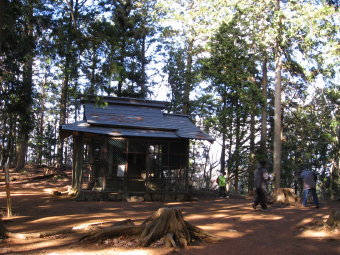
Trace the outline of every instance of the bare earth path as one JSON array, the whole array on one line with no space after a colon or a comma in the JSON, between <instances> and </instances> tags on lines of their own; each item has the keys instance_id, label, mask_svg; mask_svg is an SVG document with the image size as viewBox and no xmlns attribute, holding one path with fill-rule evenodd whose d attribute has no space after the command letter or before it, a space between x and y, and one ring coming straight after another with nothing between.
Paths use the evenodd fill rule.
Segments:
<instances>
[{"instance_id":1,"label":"bare earth path","mask_svg":"<svg viewBox=\"0 0 340 255\"><path fill-rule=\"evenodd\" d=\"M192 202L174 202L170 203L154 202L137 202L133 203L104 201L80 202L73 201L67 195L55 196L50 193L52 188L65 192L70 182L70 178L58 179L49 179L32 181L32 177L43 173L36 171L21 175L11 173L11 185L12 203L14 216L10 218L3 218L6 228L12 232L31 233L61 230L83 224L96 223L108 224L131 218L137 224L161 207L178 207L182 209L184 218L188 222L222 238L221 242L182 249L176 249L160 247L147 248L131 247L116 247L112 244L78 242L80 236L75 234L61 235L56 235L46 238L37 238L25 240L9 239L0 244L0 254L26 254L30 255L47 254L55 255L60 254L84 255L125 254L141 255L190 254L195 255L244 254L248 255L255 254L273 255L324 254L331 255L340 254L340 232L332 232L318 226L312 222L325 220L331 211L335 209L340 210L340 202L321 202L321 209L294 207L270 207L270 212L255 211L251 208L249 199L203 199ZM6 202L5 197L5 189L2 173L0 188L0 204L2 211L5 211Z\"/></svg>"}]
</instances>

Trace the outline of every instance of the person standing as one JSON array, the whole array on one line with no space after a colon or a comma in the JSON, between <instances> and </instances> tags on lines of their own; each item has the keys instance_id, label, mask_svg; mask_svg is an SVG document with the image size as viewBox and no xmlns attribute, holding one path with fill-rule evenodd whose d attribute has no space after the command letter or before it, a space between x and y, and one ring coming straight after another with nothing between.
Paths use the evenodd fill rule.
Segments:
<instances>
[{"instance_id":1,"label":"person standing","mask_svg":"<svg viewBox=\"0 0 340 255\"><path fill-rule=\"evenodd\" d=\"M226 196L226 179L225 174L226 174L225 172L221 172L217 179L217 183L219 187L219 197L221 198L225 198Z\"/></svg>"},{"instance_id":2,"label":"person standing","mask_svg":"<svg viewBox=\"0 0 340 255\"><path fill-rule=\"evenodd\" d=\"M307 207L307 201L309 193L313 194L312 195L313 201L316 208L319 208L319 203L318 198L316 192L316 182L317 178L316 173L310 170L303 170L301 174L301 178L303 183L302 205L305 207Z\"/></svg>"},{"instance_id":3,"label":"person standing","mask_svg":"<svg viewBox=\"0 0 340 255\"><path fill-rule=\"evenodd\" d=\"M259 162L259 165L254 174L254 185L256 189L255 192L255 198L252 204L253 209L257 210L256 209L257 205L260 204L263 210L267 210L267 183L269 179L269 175L267 170L266 167L266 160L265 162L264 160Z\"/></svg>"}]
</instances>

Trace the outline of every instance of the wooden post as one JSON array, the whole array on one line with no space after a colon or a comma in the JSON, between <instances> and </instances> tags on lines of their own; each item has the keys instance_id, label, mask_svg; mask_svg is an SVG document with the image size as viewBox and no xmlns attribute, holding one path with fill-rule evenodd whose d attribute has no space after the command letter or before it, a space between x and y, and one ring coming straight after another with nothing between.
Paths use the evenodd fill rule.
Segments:
<instances>
[{"instance_id":1,"label":"wooden post","mask_svg":"<svg viewBox=\"0 0 340 255\"><path fill-rule=\"evenodd\" d=\"M187 148L186 146L186 154L185 158L186 156L185 169L185 174L184 172L185 178L185 190L188 194L190 192L189 187L189 172L188 174L189 168L189 156L190 150L189 139L186 144Z\"/></svg>"},{"instance_id":2,"label":"wooden post","mask_svg":"<svg viewBox=\"0 0 340 255\"><path fill-rule=\"evenodd\" d=\"M128 193L128 171L129 167L128 160L128 156L130 141L128 138L126 141L126 148L125 152L126 162L124 172L124 187L125 193Z\"/></svg>"},{"instance_id":3,"label":"wooden post","mask_svg":"<svg viewBox=\"0 0 340 255\"><path fill-rule=\"evenodd\" d=\"M9 169L9 165L7 162L5 165L5 177L6 189L7 205L7 217L11 217L12 215L11 196L10 198L10 186Z\"/></svg>"}]
</instances>

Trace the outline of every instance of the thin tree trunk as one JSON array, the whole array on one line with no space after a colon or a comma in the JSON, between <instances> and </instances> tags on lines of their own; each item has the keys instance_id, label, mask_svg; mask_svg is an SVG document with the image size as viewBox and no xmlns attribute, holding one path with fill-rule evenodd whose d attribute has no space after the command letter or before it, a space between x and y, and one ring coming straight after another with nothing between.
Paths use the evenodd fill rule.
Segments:
<instances>
[{"instance_id":1,"label":"thin tree trunk","mask_svg":"<svg viewBox=\"0 0 340 255\"><path fill-rule=\"evenodd\" d=\"M64 71L65 76L62 87L61 97L60 104L60 114L59 125L61 126L65 124L66 122L66 114L67 100L69 81L69 65L68 56L67 58ZM64 143L64 139L63 139L59 136L57 152L57 167L62 168L63 166L63 161Z\"/></svg>"},{"instance_id":2,"label":"thin tree trunk","mask_svg":"<svg viewBox=\"0 0 340 255\"><path fill-rule=\"evenodd\" d=\"M190 114L190 94L192 87L192 62L193 40L188 40L187 58L186 61L185 86L183 94L183 108L182 113L187 115Z\"/></svg>"},{"instance_id":3,"label":"thin tree trunk","mask_svg":"<svg viewBox=\"0 0 340 255\"><path fill-rule=\"evenodd\" d=\"M221 161L220 159L221 164L220 164L221 166L220 171L223 172L225 171L226 160L225 159L226 143L226 136L224 132L222 135L222 141L221 156Z\"/></svg>"},{"instance_id":4,"label":"thin tree trunk","mask_svg":"<svg viewBox=\"0 0 340 255\"><path fill-rule=\"evenodd\" d=\"M97 61L97 57L96 50L97 50L95 46L95 42L92 42L92 57L91 74L90 85L89 94L92 95L96 95L96 87L95 89L96 82L95 73L96 75L96 70L97 66L96 65Z\"/></svg>"},{"instance_id":5,"label":"thin tree trunk","mask_svg":"<svg viewBox=\"0 0 340 255\"><path fill-rule=\"evenodd\" d=\"M44 133L44 122L45 104L45 98L46 96L45 87L47 80L47 76L45 73L44 81L41 85L41 93L40 106L41 104L40 113L40 119L38 132L38 136L42 139L43 139ZM41 145L39 145L38 150L38 157L37 155L39 165L42 165L42 154L43 154Z\"/></svg>"},{"instance_id":6,"label":"thin tree trunk","mask_svg":"<svg viewBox=\"0 0 340 255\"><path fill-rule=\"evenodd\" d=\"M221 173L224 172L225 172L226 161L225 157L226 147L226 130L227 130L225 118L223 118L222 123L222 141L221 156L220 160L221 170L220 168ZM226 109L226 98L223 98L223 107L222 111L225 111Z\"/></svg>"},{"instance_id":7,"label":"thin tree trunk","mask_svg":"<svg viewBox=\"0 0 340 255\"><path fill-rule=\"evenodd\" d=\"M146 46L145 48L146 40L146 36L143 36L142 41L142 48L141 55L142 53L141 66L141 70L142 80L140 85L141 87L141 94L142 98L146 98L147 96L146 80L146 63L147 65L146 56Z\"/></svg>"},{"instance_id":8,"label":"thin tree trunk","mask_svg":"<svg viewBox=\"0 0 340 255\"><path fill-rule=\"evenodd\" d=\"M231 175L233 174L231 173L232 165L231 167L232 161L232 156L233 138L233 126L234 122L232 117L231 116L232 120L230 124L229 129L228 139L229 141L228 152L227 169L227 184L226 188L228 192L230 188ZM234 104L233 105L232 103L231 108L234 108Z\"/></svg>"},{"instance_id":9,"label":"thin tree trunk","mask_svg":"<svg viewBox=\"0 0 340 255\"><path fill-rule=\"evenodd\" d=\"M239 181L239 170L240 152L240 131L241 127L240 118L240 112L239 108L240 106L237 102L236 111L236 132L235 151L235 179L234 186L235 192L237 192L239 191L238 187Z\"/></svg>"},{"instance_id":10,"label":"thin tree trunk","mask_svg":"<svg viewBox=\"0 0 340 255\"><path fill-rule=\"evenodd\" d=\"M253 112L251 113L250 128L249 148L250 153L249 154L249 165L248 184L248 195L252 190L253 192L254 184L254 172L256 167L255 162L255 113Z\"/></svg>"},{"instance_id":11,"label":"thin tree trunk","mask_svg":"<svg viewBox=\"0 0 340 255\"><path fill-rule=\"evenodd\" d=\"M333 180L333 176L335 168L336 162L337 161L333 161L331 166L330 169L330 183L329 187L330 193L330 199L333 200L334 198Z\"/></svg>"},{"instance_id":12,"label":"thin tree trunk","mask_svg":"<svg viewBox=\"0 0 340 255\"><path fill-rule=\"evenodd\" d=\"M0 0L0 50L2 50L3 37L4 39L5 37L3 35L5 28L4 23L5 25L6 19L6 9L8 12L8 1L6 0ZM3 78L1 77L0 77L1 80Z\"/></svg>"},{"instance_id":13,"label":"thin tree trunk","mask_svg":"<svg viewBox=\"0 0 340 255\"><path fill-rule=\"evenodd\" d=\"M273 161L273 165L275 176L275 188L280 188L281 174L282 147L282 142L281 135L282 137L281 116L281 79L282 61L281 36L280 34L281 30L281 15L279 14L280 10L280 0L276 0L276 11L280 17L279 16L278 32L275 45L275 106L274 129L274 142Z\"/></svg>"},{"instance_id":14,"label":"thin tree trunk","mask_svg":"<svg viewBox=\"0 0 340 255\"><path fill-rule=\"evenodd\" d=\"M2 116L1 122L2 120L1 128L3 133L1 141L1 156L0 167L4 166L5 162L6 163L8 156L8 146L5 145L9 143L6 143L6 135L4 135L9 133L8 131L7 118L8 115L6 111L4 110L3 109L1 117ZM8 139L8 134L7 136L7 141Z\"/></svg>"},{"instance_id":15,"label":"thin tree trunk","mask_svg":"<svg viewBox=\"0 0 340 255\"><path fill-rule=\"evenodd\" d=\"M9 117L10 117L9 126L9 132L7 142L7 157L6 162L7 162L11 165L13 164L15 156L15 140L14 140L17 134L16 131L16 124L15 126L16 121L16 117L12 114L10 114Z\"/></svg>"},{"instance_id":16,"label":"thin tree trunk","mask_svg":"<svg viewBox=\"0 0 340 255\"><path fill-rule=\"evenodd\" d=\"M262 157L265 157L266 153L267 133L267 79L268 81L267 72L267 57L265 57L262 64L262 95L264 99L264 102L261 115L261 133L260 148L260 152Z\"/></svg>"}]
</instances>

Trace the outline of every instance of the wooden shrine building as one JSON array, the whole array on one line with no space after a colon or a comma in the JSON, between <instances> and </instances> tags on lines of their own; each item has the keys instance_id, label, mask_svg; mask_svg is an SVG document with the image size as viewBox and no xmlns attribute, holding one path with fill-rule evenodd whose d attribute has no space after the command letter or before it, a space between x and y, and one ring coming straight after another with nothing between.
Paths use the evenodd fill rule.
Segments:
<instances>
[{"instance_id":1,"label":"wooden shrine building","mask_svg":"<svg viewBox=\"0 0 340 255\"><path fill-rule=\"evenodd\" d=\"M193 124L186 115L167 114L162 111L165 107L165 102L140 99L107 97L102 97L100 101L96 103L94 98L83 98L82 102L84 106L84 120L61 126L60 134L63 138L73 135L73 154L72 187L77 193L77 200L116 200L138 198L148 201L157 200L187 200L189 195L188 165L189 161L189 139L196 139L212 141L214 140Z\"/></svg>"}]
</instances>

